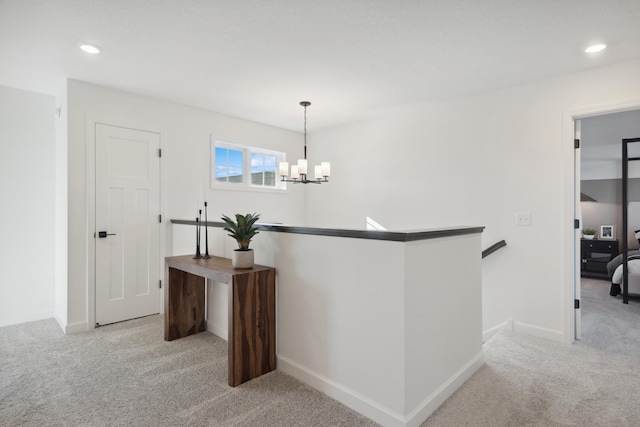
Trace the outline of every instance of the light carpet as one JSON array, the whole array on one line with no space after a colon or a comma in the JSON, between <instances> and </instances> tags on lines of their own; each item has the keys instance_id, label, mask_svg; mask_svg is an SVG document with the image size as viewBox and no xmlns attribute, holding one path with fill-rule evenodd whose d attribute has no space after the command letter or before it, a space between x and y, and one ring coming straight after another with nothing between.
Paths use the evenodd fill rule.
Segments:
<instances>
[{"instance_id":1,"label":"light carpet","mask_svg":"<svg viewBox=\"0 0 640 427\"><path fill-rule=\"evenodd\" d=\"M640 425L640 337L638 333L640 322L640 300L632 300L629 305L622 304L621 299L609 296L609 282L583 279L582 290L583 333L582 340L573 344L566 344L506 331L497 334L485 345L486 363L424 423L422 427L441 426L459 427L464 426L490 427L505 426L598 426L635 427Z\"/></svg>"},{"instance_id":2,"label":"light carpet","mask_svg":"<svg viewBox=\"0 0 640 427\"><path fill-rule=\"evenodd\" d=\"M292 426L377 426L373 422L287 375L277 371L267 374L235 388L227 386L227 343L209 332L170 342L163 341L163 324L160 315L101 327L91 332L64 336L53 319L0 328L0 426Z\"/></svg>"},{"instance_id":3,"label":"light carpet","mask_svg":"<svg viewBox=\"0 0 640 427\"><path fill-rule=\"evenodd\" d=\"M0 328L0 426L337 426L373 426L378 425L281 372L273 372L235 388L227 386L227 342L211 334L203 333L172 342L164 342L161 316L154 316L99 328L91 332L64 336L53 319ZM640 426L640 301L634 300L627 306L608 295L608 283L604 281L583 281L583 340L574 344L565 344L505 331L498 334L485 344L486 363L421 426L492 426Z\"/></svg>"}]
</instances>

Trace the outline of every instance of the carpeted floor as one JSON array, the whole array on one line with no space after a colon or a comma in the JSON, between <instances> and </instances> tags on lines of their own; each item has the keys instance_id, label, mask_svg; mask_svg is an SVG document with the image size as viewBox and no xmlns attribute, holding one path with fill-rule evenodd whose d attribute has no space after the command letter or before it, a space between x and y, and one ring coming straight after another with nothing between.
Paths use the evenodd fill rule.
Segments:
<instances>
[{"instance_id":1,"label":"carpeted floor","mask_svg":"<svg viewBox=\"0 0 640 427\"><path fill-rule=\"evenodd\" d=\"M227 386L227 346L225 341L209 333L203 333L172 342L163 341L163 324L160 315L102 327L87 333L64 336L53 319L0 328L0 426L295 426L373 426L377 424L281 372L273 372L235 388Z\"/></svg>"},{"instance_id":2,"label":"carpeted floor","mask_svg":"<svg viewBox=\"0 0 640 427\"><path fill-rule=\"evenodd\" d=\"M621 299L609 296L609 283L605 281L582 279L582 307L583 333L582 340L573 344L566 344L506 331L501 332L485 344L486 364L449 399L424 423L423 427L458 427L462 426L487 427L543 426L634 427L640 424L640 300L631 301L628 305L622 304Z\"/></svg>"},{"instance_id":3,"label":"carpeted floor","mask_svg":"<svg viewBox=\"0 0 640 427\"><path fill-rule=\"evenodd\" d=\"M102 327L87 333L64 336L53 319L0 328L0 426L364 426L378 425L278 370L236 388L227 386L226 342L211 334L204 333L172 342L164 342L161 316L154 316ZM498 426L640 426L640 336L637 326L640 319L640 300L632 300L628 306L609 295L608 282L582 281L583 340L570 345L505 331L498 334L485 344L486 364L424 423L423 427Z\"/></svg>"}]
</instances>

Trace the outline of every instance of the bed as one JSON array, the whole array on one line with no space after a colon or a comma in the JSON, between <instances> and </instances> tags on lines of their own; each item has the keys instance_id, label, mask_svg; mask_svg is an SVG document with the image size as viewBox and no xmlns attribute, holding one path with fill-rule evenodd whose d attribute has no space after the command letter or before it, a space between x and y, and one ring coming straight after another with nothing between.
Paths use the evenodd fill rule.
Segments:
<instances>
[{"instance_id":1,"label":"bed","mask_svg":"<svg viewBox=\"0 0 640 427\"><path fill-rule=\"evenodd\" d=\"M627 259L628 273L628 294L640 295L640 251L630 251ZM619 256L610 261L607 267L612 282L610 293L611 296L616 296L622 292L621 289L623 281L623 274L622 255Z\"/></svg>"}]
</instances>

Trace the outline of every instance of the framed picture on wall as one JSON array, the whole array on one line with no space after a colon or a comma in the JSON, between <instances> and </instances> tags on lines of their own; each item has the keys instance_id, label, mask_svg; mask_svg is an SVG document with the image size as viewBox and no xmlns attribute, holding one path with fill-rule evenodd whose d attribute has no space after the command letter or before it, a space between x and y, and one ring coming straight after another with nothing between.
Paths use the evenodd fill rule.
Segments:
<instances>
[{"instance_id":1,"label":"framed picture on wall","mask_svg":"<svg viewBox=\"0 0 640 427\"><path fill-rule=\"evenodd\" d=\"M600 239L615 239L614 226L612 225L601 225L600 230Z\"/></svg>"}]
</instances>

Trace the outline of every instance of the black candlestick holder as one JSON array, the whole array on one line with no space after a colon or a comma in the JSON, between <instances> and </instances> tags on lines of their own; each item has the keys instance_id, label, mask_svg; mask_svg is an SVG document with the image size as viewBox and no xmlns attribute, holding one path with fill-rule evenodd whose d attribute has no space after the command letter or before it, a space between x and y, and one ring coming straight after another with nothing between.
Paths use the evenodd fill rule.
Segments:
<instances>
[{"instance_id":1,"label":"black candlestick holder","mask_svg":"<svg viewBox=\"0 0 640 427\"><path fill-rule=\"evenodd\" d=\"M205 200L204 204L205 216L205 225L204 223L205 231L205 255L202 257L205 259L209 259L212 257L209 255L208 246L208 228L207 207L207 203Z\"/></svg>"},{"instance_id":2,"label":"black candlestick holder","mask_svg":"<svg viewBox=\"0 0 640 427\"><path fill-rule=\"evenodd\" d=\"M202 256L200 250L200 216L202 211L200 209L199 213L199 217L196 220L196 253L193 258L194 259L202 259Z\"/></svg>"}]
</instances>

